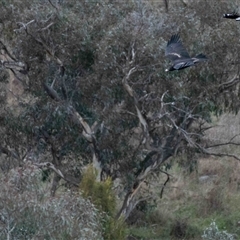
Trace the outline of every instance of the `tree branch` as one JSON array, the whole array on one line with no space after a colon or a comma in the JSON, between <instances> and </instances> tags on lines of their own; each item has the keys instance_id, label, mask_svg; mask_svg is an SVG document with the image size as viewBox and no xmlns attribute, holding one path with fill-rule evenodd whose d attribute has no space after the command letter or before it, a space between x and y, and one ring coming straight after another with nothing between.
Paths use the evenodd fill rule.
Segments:
<instances>
[{"instance_id":1,"label":"tree branch","mask_svg":"<svg viewBox=\"0 0 240 240\"><path fill-rule=\"evenodd\" d=\"M47 168L52 170L60 177L66 181L78 187L79 187L79 184L72 180L71 180L65 176L64 175L61 170L56 168L51 162L46 162L42 163L34 163L32 164L40 168Z\"/></svg>"}]
</instances>

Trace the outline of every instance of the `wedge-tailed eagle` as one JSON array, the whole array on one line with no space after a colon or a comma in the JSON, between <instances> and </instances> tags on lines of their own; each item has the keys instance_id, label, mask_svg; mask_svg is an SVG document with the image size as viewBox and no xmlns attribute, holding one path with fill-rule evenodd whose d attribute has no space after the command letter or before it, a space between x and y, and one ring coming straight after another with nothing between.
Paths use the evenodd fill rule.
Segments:
<instances>
[{"instance_id":1,"label":"wedge-tailed eagle","mask_svg":"<svg viewBox=\"0 0 240 240\"><path fill-rule=\"evenodd\" d=\"M171 39L168 42L165 51L165 56L166 56L171 60L173 65L169 68L164 71L169 71L180 70L185 68L190 67L194 65L199 62L208 60L206 56L202 54L198 54L198 55L192 58L191 58L186 50L183 45L179 35L177 34L173 35L172 35Z\"/></svg>"},{"instance_id":2,"label":"wedge-tailed eagle","mask_svg":"<svg viewBox=\"0 0 240 240\"><path fill-rule=\"evenodd\" d=\"M225 18L231 19L235 19L236 21L240 21L240 16L235 10L234 12L225 14L222 16Z\"/></svg>"}]
</instances>

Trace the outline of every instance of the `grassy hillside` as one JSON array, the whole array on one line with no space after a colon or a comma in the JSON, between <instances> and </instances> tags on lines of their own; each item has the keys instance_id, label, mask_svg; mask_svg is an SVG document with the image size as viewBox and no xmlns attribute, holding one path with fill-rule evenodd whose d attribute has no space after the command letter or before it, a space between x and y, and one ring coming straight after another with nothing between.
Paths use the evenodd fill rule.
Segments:
<instances>
[{"instance_id":1,"label":"grassy hillside","mask_svg":"<svg viewBox=\"0 0 240 240\"><path fill-rule=\"evenodd\" d=\"M228 157L203 156L198 159L192 159L196 168L191 172L189 172L189 164L183 164L184 158L178 159L169 172L171 175L170 181L166 187L162 198L158 197L162 185L166 177L162 174L158 177L153 187L155 201L152 202L152 206L148 205L135 212L132 216L132 220L135 221L131 226L129 231L133 239L202 239L203 231L215 220L219 230L234 234L235 239L239 239L240 235L240 163L238 160ZM216 120L216 127L208 131L208 138L217 143L229 140L239 132L239 115L226 114ZM239 155L239 146L221 146L218 151Z\"/></svg>"}]
</instances>

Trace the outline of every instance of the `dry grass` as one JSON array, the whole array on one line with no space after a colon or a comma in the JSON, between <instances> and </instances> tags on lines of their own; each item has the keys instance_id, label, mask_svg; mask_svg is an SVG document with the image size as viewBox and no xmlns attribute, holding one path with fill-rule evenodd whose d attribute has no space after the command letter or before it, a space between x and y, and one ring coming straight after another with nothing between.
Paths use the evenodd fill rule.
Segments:
<instances>
[{"instance_id":1,"label":"dry grass","mask_svg":"<svg viewBox=\"0 0 240 240\"><path fill-rule=\"evenodd\" d=\"M224 189L225 193L229 193L226 195L238 194L240 182L240 174L239 176L240 168L240 162L237 161L230 158L220 158L211 157L207 158L203 158L198 160L198 170L188 175L185 174L184 171L176 173L176 169L171 170L174 177L170 183L166 192L168 199L172 201L180 200L184 197L197 199L198 197L206 194L219 186L219 188Z\"/></svg>"},{"instance_id":2,"label":"dry grass","mask_svg":"<svg viewBox=\"0 0 240 240\"><path fill-rule=\"evenodd\" d=\"M236 143L240 143L240 113L236 114L238 115L230 114L226 114L222 115L220 118L214 120L216 126L210 129L206 132L206 139L210 140L213 144L225 143L230 141ZM211 149L211 150L224 153L235 154L240 156L240 148L236 145L226 145L224 146L220 146L219 148L215 149Z\"/></svg>"},{"instance_id":3,"label":"dry grass","mask_svg":"<svg viewBox=\"0 0 240 240\"><path fill-rule=\"evenodd\" d=\"M198 171L186 176L186 172L175 165L171 170L172 178L165 191L162 199L158 198L157 203L157 209L144 220L148 227L144 231L157 229L155 237L149 238L140 238L143 239L201 239L201 235L203 231L210 223L214 218L221 229L225 229L231 233L239 234L239 228L238 223L240 220L239 205L240 194L239 190L240 178L239 174L240 170L240 163L233 159L209 157L210 158L203 158L198 160ZM162 178L159 185L155 185L155 189L159 192L160 187L163 180ZM206 180L200 182L201 176L211 176Z\"/></svg>"},{"instance_id":4,"label":"dry grass","mask_svg":"<svg viewBox=\"0 0 240 240\"><path fill-rule=\"evenodd\" d=\"M240 138L240 113L236 114L238 115L230 114L223 114L220 118L216 118L215 121L216 123L216 127L212 128L213 129L208 130L208 137L217 140L215 141L220 141L230 139L238 134L239 136L235 138L236 142L238 140L239 142Z\"/></svg>"},{"instance_id":5,"label":"dry grass","mask_svg":"<svg viewBox=\"0 0 240 240\"><path fill-rule=\"evenodd\" d=\"M158 229L157 236L161 239L201 239L201 235L203 231L210 223L214 219L220 229L225 229L229 232L240 236L240 228L238 223L240 220L240 213L239 209L240 203L240 162L235 159L227 157L218 157L210 156L210 157L198 159L197 170L189 174L176 163L169 172L172 176L170 181L164 191L162 200L158 197L156 202L157 210L148 216L144 223L149 224L149 230L153 226ZM207 136L212 142L217 143L230 140L234 136L240 133L240 115L224 115L216 121L218 126L209 130ZM239 146L225 146L218 149L218 151L240 155ZM152 192L159 196L162 185L167 177L160 175L159 180L154 184ZM240 142L239 136L234 139ZM142 237L141 239L150 239ZM158 239L158 238L149 238L152 239Z\"/></svg>"}]
</instances>

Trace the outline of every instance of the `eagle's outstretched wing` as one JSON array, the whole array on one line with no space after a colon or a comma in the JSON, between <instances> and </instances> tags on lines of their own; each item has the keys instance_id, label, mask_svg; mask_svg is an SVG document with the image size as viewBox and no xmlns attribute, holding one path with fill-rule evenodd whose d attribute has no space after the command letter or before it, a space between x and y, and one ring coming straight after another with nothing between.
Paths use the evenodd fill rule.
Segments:
<instances>
[{"instance_id":1,"label":"eagle's outstretched wing","mask_svg":"<svg viewBox=\"0 0 240 240\"><path fill-rule=\"evenodd\" d=\"M224 18L235 19L238 21L240 16L238 13L239 12L233 11L232 13L228 13L223 15Z\"/></svg>"},{"instance_id":2,"label":"eagle's outstretched wing","mask_svg":"<svg viewBox=\"0 0 240 240\"><path fill-rule=\"evenodd\" d=\"M185 59L190 58L189 54L188 53L184 47L180 39L180 36L177 34L173 35L172 35L171 39L168 42L165 51L165 56L167 56L170 60L174 61L178 59Z\"/></svg>"}]
</instances>

